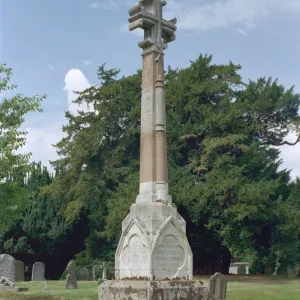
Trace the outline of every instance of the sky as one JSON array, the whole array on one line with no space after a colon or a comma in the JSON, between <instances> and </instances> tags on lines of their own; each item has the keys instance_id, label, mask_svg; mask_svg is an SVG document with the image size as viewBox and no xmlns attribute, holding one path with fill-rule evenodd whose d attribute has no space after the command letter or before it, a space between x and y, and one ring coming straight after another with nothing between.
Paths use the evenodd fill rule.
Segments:
<instances>
[{"instance_id":1,"label":"sky","mask_svg":"<svg viewBox=\"0 0 300 300\"><path fill-rule=\"evenodd\" d=\"M76 112L77 106L72 102L76 97L73 90L82 91L90 86L99 84L97 77L97 68L104 63L110 68L121 69L122 75L129 75L141 68L141 50L136 43L142 40L140 31L128 32L128 9L139 1L136 0L0 0L0 63L6 62L8 67L13 69L12 83L19 85L17 91L27 96L47 94L47 98L43 103L44 112L27 115L24 125L28 132L26 145L21 151L33 153L32 160L41 162L49 167L49 161L57 158L56 149L52 146L62 138L62 125L66 124L64 111ZM175 68L185 68L202 53L213 54L213 63L226 64L231 61L242 66L241 74L245 81L263 76L276 78L288 88L295 85L295 92L300 93L300 41L297 37L300 29L300 0L169 0L164 10L164 16L167 20L176 16L178 29L176 41L170 44L165 56L165 64ZM292 169L292 177L300 176L299 145L292 147L281 147L282 168ZM296 135L290 134L287 139L291 141L296 140Z\"/></svg>"}]
</instances>

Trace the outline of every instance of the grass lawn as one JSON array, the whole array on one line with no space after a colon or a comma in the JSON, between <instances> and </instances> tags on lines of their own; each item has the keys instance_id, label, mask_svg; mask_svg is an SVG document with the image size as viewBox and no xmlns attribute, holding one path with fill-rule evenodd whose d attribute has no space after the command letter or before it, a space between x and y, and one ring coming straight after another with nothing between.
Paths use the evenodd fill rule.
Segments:
<instances>
[{"instance_id":1,"label":"grass lawn","mask_svg":"<svg viewBox=\"0 0 300 300\"><path fill-rule=\"evenodd\" d=\"M289 280L283 277L250 276L228 276L227 300L300 300L300 279ZM20 293L8 292L0 292L0 300L8 299L11 300L88 300L97 300L97 283L95 282L82 281L78 282L79 290L64 290L64 281L47 281L48 286L51 288L51 292L44 292L41 282L30 282L18 283L19 286L24 286L29 287L29 291ZM206 282L207 282L208 277L196 277Z\"/></svg>"}]
</instances>

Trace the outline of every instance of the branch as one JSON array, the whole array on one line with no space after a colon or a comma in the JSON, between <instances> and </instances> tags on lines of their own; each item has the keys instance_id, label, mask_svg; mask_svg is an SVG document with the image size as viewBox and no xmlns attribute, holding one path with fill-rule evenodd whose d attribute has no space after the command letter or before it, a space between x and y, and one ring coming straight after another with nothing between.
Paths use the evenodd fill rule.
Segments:
<instances>
[{"instance_id":1,"label":"branch","mask_svg":"<svg viewBox=\"0 0 300 300\"><path fill-rule=\"evenodd\" d=\"M297 144L299 141L300 143L300 132L297 139L294 143L291 143L287 141L281 142L283 143L279 143L273 144L275 143L271 143L271 145L276 146L281 146L286 145L293 146Z\"/></svg>"}]
</instances>

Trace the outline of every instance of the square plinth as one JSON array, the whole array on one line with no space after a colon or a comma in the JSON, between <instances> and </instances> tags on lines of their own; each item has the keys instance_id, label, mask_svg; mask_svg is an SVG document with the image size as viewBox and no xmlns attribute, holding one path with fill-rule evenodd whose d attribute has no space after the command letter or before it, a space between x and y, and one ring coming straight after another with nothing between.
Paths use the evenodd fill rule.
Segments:
<instances>
[{"instance_id":1,"label":"square plinth","mask_svg":"<svg viewBox=\"0 0 300 300\"><path fill-rule=\"evenodd\" d=\"M100 285L98 291L98 300L197 300L208 300L208 288L202 281L184 280L157 281L135 280L107 280Z\"/></svg>"}]
</instances>

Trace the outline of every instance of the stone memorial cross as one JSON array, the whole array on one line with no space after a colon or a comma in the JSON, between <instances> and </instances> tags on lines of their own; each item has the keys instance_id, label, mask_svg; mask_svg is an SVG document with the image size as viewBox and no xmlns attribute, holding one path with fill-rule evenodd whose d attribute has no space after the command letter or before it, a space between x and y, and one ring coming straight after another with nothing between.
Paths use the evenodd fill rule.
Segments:
<instances>
[{"instance_id":1,"label":"stone memorial cross","mask_svg":"<svg viewBox=\"0 0 300 300\"><path fill-rule=\"evenodd\" d=\"M130 21L129 29L132 30L139 28L144 30L144 40L138 44L143 50L142 94L141 105L141 127L140 162L140 179L139 194L136 203L149 202L147 203L156 202L171 203L171 198L168 192L167 148L166 141L166 124L165 107L164 84L164 75L163 50L167 48L168 43L175 40L176 22L176 18L169 21L164 20L162 14L162 7L166 5L166 1L156 0L140 0L140 3L129 9Z\"/></svg>"}]
</instances>

